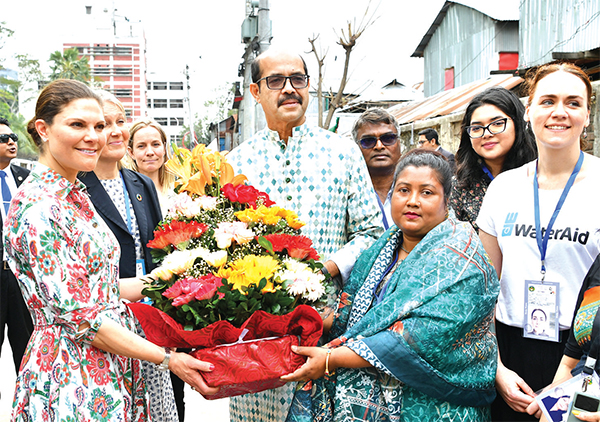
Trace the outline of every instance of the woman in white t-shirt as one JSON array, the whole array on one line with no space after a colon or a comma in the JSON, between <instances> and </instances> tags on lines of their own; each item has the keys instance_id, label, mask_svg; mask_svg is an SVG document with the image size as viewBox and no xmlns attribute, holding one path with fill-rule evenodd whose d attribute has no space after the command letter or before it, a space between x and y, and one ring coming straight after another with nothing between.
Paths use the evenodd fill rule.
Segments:
<instances>
[{"instance_id":1,"label":"woman in white t-shirt","mask_svg":"<svg viewBox=\"0 0 600 422\"><path fill-rule=\"evenodd\" d=\"M581 151L582 138L587 137L592 91L588 76L579 68L570 63L542 65L531 78L528 106L525 117L536 137L539 159L519 168L502 173L490 184L477 221L482 242L501 278L501 290L496 311L496 326L499 349L499 361L496 384L499 395L492 409L492 419L496 421L538 420L524 413L534 399L536 391L551 383L562 356L582 280L600 251L600 200L595 193L600 183L600 159ZM531 336L527 316L541 300L548 309L558 310L549 314L549 336ZM552 291L556 293L535 296L533 291ZM539 202L536 219L536 196ZM535 179L539 188L535 194ZM543 280L545 284L531 283Z\"/></svg>"}]
</instances>

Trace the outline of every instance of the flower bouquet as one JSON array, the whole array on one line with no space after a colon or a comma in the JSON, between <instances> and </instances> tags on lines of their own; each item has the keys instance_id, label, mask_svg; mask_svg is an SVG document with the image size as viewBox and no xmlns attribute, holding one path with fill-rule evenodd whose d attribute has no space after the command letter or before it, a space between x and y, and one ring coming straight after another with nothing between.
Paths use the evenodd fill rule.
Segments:
<instances>
[{"instance_id":1,"label":"flower bouquet","mask_svg":"<svg viewBox=\"0 0 600 422\"><path fill-rule=\"evenodd\" d=\"M154 260L161 265L151 273L154 281L142 292L152 300L153 305L131 304L149 339L162 346L194 348L192 355L215 364L216 370L202 375L210 386L224 385L216 398L259 391L280 386L279 376L293 371L304 362L304 358L289 351L292 344L316 345L322 330L321 318L315 309L324 306L333 289L329 280L320 271L322 265L310 239L300 235L301 222L296 213L277 206L267 194L245 184L246 176L236 175L223 154L206 149L203 144L191 150L176 149L174 156L165 166L177 176L175 188L176 197L165 218L154 231L154 238L149 244ZM240 375L251 374L250 361L261 379L246 379L240 384ZM233 367L234 372L226 379L211 379L221 377ZM280 372L266 374L273 367Z\"/></svg>"}]
</instances>

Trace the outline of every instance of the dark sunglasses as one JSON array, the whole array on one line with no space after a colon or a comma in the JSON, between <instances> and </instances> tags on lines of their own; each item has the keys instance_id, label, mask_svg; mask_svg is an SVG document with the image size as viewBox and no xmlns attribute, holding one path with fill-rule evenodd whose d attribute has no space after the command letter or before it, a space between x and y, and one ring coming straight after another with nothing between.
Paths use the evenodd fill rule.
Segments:
<instances>
[{"instance_id":1,"label":"dark sunglasses","mask_svg":"<svg viewBox=\"0 0 600 422\"><path fill-rule=\"evenodd\" d=\"M285 76L274 75L274 76L263 77L256 82L257 84L263 80L265 80L268 89L275 90L279 90L283 89L288 79L294 89L302 89L307 87L308 83L309 75L299 74L299 75Z\"/></svg>"},{"instance_id":2,"label":"dark sunglasses","mask_svg":"<svg viewBox=\"0 0 600 422\"><path fill-rule=\"evenodd\" d=\"M0 143L8 143L11 138L16 144L18 141L18 137L16 134L12 133L10 134L0 134Z\"/></svg>"},{"instance_id":3,"label":"dark sunglasses","mask_svg":"<svg viewBox=\"0 0 600 422\"><path fill-rule=\"evenodd\" d=\"M376 146L378 139L385 146L390 146L395 144L398 138L398 135L393 133L389 133L376 137L371 136L360 139L360 144L363 149L370 149Z\"/></svg>"}]
</instances>

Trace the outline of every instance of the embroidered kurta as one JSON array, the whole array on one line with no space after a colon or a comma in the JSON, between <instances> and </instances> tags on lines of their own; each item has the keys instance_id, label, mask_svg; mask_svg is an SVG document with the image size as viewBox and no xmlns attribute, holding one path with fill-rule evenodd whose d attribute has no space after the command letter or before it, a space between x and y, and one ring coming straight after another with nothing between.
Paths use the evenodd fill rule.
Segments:
<instances>
[{"instance_id":1,"label":"embroidered kurta","mask_svg":"<svg viewBox=\"0 0 600 422\"><path fill-rule=\"evenodd\" d=\"M375 192L362 154L354 142L319 128L309 128L306 124L295 128L287 143L283 142L276 131L265 129L232 151L226 158L236 172L245 174L254 187L267 193L278 206L295 211L306 224L302 229L302 234L309 237L313 242L317 251L323 255L322 260L331 260L336 263L344 279L348 277L357 257L383 233L382 220Z\"/></svg>"},{"instance_id":2,"label":"embroidered kurta","mask_svg":"<svg viewBox=\"0 0 600 422\"><path fill-rule=\"evenodd\" d=\"M348 278L358 256L383 233L382 217L364 158L355 142L319 128L310 128L305 124L294 128L287 144L280 139L278 132L265 129L233 150L226 158L236 172L245 174L253 186L269 194L270 198L279 206L295 211L306 224L302 229L302 234L310 238L323 261L330 260L336 263L344 280ZM285 420L293 397L294 383L289 383L280 388L230 399L230 417L233 422L279 422Z\"/></svg>"},{"instance_id":3,"label":"embroidered kurta","mask_svg":"<svg viewBox=\"0 0 600 422\"><path fill-rule=\"evenodd\" d=\"M132 331L136 330L134 317L119 299L118 271L119 255L119 244L101 218L97 216L81 182L72 183L43 165L37 165L14 198L4 230L6 256L18 280L28 307L33 316L35 327L17 378L12 421L148 421L148 399L140 361L110 354L90 345L105 318L110 318ZM89 329L78 333L79 325L89 322Z\"/></svg>"},{"instance_id":4,"label":"embroidered kurta","mask_svg":"<svg viewBox=\"0 0 600 422\"><path fill-rule=\"evenodd\" d=\"M490 420L489 405L495 397L494 383L497 361L497 349L495 339L490 330L499 284L495 271L473 229L465 223L457 223L452 216L428 232L387 280L383 277L402 241L402 233L394 226L374 245L360 257L342 294L330 335L330 347L347 346L373 366L358 369L338 368L336 375L328 381L321 379L315 382L312 400L306 400L307 392L298 392L288 421L401 421L405 422L448 421L477 421ZM382 296L377 300L374 293L380 291Z\"/></svg>"}]
</instances>

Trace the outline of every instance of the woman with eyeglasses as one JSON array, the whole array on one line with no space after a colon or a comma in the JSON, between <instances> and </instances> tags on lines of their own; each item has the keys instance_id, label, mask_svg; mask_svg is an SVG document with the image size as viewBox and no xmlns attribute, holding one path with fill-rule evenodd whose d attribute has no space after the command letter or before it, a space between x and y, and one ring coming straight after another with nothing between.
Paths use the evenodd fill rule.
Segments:
<instances>
[{"instance_id":1,"label":"woman with eyeglasses","mask_svg":"<svg viewBox=\"0 0 600 422\"><path fill-rule=\"evenodd\" d=\"M455 156L457 167L456 175L453 185L450 203L458 219L472 224L477 231L476 220L487 189L492 180L501 172L522 166L538 157L533 134L526 126L524 118L525 108L518 97L503 87L492 87L475 96L468 105L461 126L461 139L459 148Z\"/></svg>"},{"instance_id":2,"label":"woman with eyeglasses","mask_svg":"<svg viewBox=\"0 0 600 422\"><path fill-rule=\"evenodd\" d=\"M600 180L600 159L583 152L581 145L589 124L592 89L588 76L578 67L567 63L552 63L540 67L531 77L525 119L531 127L535 136L539 156L537 160L498 175L489 186L477 219L481 240L501 279L501 290L496 310L496 331L499 348L499 358L496 385L499 394L492 408L492 421L537 420L524 412L534 400L535 392L550 384L562 358L583 279L600 251L600 197L596 194ZM533 310L541 307L549 312L545 337L533 334L527 318Z\"/></svg>"}]
</instances>

